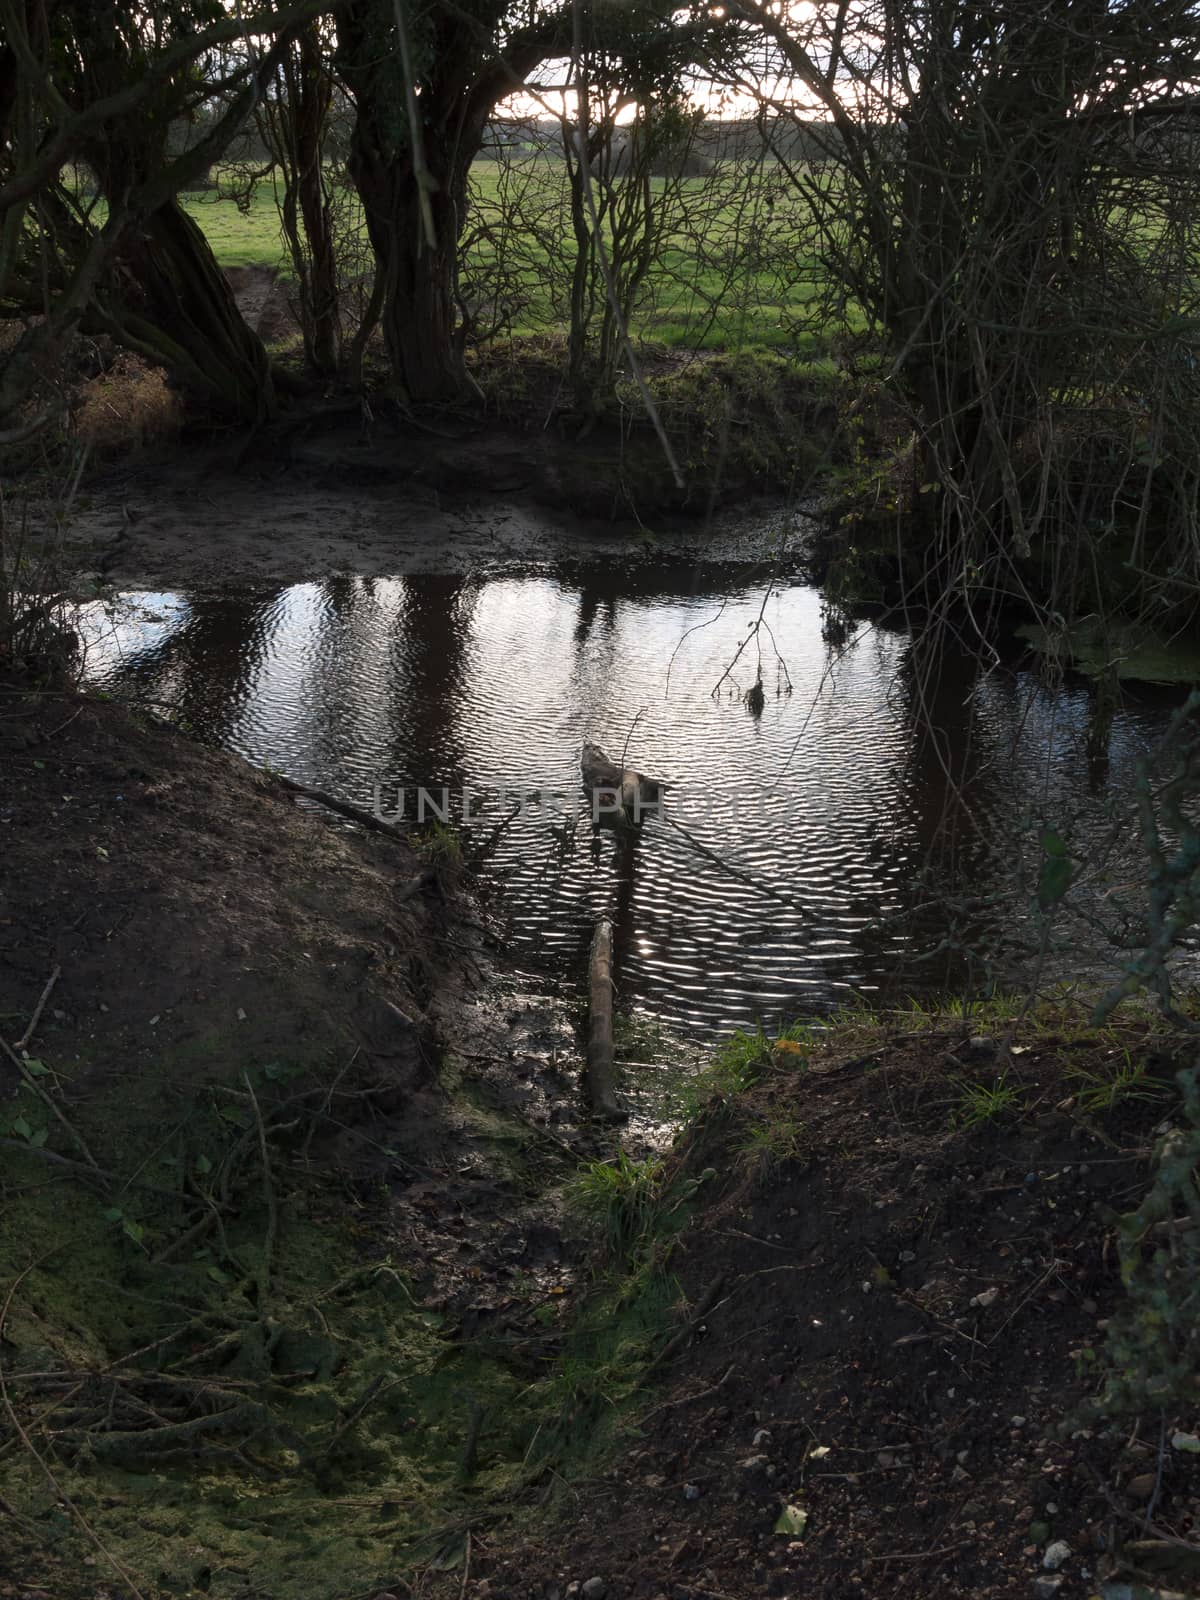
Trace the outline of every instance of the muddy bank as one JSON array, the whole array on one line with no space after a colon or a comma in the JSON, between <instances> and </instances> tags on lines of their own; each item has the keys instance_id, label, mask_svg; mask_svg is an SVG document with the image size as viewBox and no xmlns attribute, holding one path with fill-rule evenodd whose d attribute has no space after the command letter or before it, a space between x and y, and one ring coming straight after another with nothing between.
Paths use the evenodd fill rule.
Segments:
<instances>
[{"instance_id":1,"label":"muddy bank","mask_svg":"<svg viewBox=\"0 0 1200 1600\"><path fill-rule=\"evenodd\" d=\"M380 1595L549 1600L577 1581L609 1600L742 1600L767 1595L1129 1598L1119 1584L1144 1576L1152 1594L1196 1592L1200 1505L1191 1313L1174 1330L1183 1384L1089 1412L1111 1378L1112 1330L1138 1335L1121 1275L1129 1215L1150 1190L1165 1129L1195 1140L1200 1108L1182 1103L1177 1073L1195 1060L1192 1039L1136 1014L1096 1031L1079 1001L1054 1001L1013 1026L1009 1010L851 1017L771 1041L738 1036L704 1073L652 1029L625 1033L621 1093L636 1096L651 1061L674 1062L679 1144L665 1157L624 1150L580 1119L577 1019L509 973L459 888L453 842L437 832L405 844L301 811L271 778L112 705L51 697L36 704L5 698L0 754L0 1032L0 1587L8 1598L339 1600ZM1195 1243L1184 1172L1152 1214L1156 1284L1195 1295Z\"/></svg>"},{"instance_id":2,"label":"muddy bank","mask_svg":"<svg viewBox=\"0 0 1200 1600\"><path fill-rule=\"evenodd\" d=\"M631 1282L656 1262L677 1275L682 1307L680 1328L649 1364L644 1392L629 1411L621 1450L543 1535L487 1539L475 1549L476 1593L497 1600L560 1595L587 1581L608 1600L819 1595L826 1600L908 1595L1128 1600L1200 1592L1200 1459L1195 1438L1194 1246L1164 1241L1189 1237L1188 1200L1165 1189L1132 1234L1117 1222L1146 1196L1164 1127L1189 1127L1194 1160L1200 1131L1182 1106L1175 1072L1193 1061L1190 1041L1134 1018L1094 1031L1078 1001L1048 1006L1011 1034L1001 1010L973 1023L941 1015L841 1022L830 1034L794 1032L790 1043L727 1052L708 1099L671 1161L613 1202L608 1226ZM1158 1285L1140 1323L1122 1281L1120 1246L1152 1226L1130 1286ZM1163 1316L1182 1319L1169 1345L1184 1374L1173 1392L1149 1352ZM1115 1372L1159 1396L1097 1407Z\"/></svg>"},{"instance_id":3,"label":"muddy bank","mask_svg":"<svg viewBox=\"0 0 1200 1600\"><path fill-rule=\"evenodd\" d=\"M808 518L770 493L717 516L639 515L608 494L589 459L570 466L570 453L528 435L484 428L452 438L357 422L330 427L257 452L204 443L95 470L68 524L66 553L71 569L123 587L206 588L253 581L286 583L343 574L371 577L405 573L490 571L565 559L625 561L667 552L716 559L759 560L773 555L782 537L794 544L806 534ZM591 496L568 493L561 480L568 469Z\"/></svg>"},{"instance_id":4,"label":"muddy bank","mask_svg":"<svg viewBox=\"0 0 1200 1600\"><path fill-rule=\"evenodd\" d=\"M268 776L109 704L53 697L34 703L6 694L0 732L0 1032L0 1517L0 1594L332 1597L379 1585L453 1532L478 1469L468 1446L477 1407L515 1392L514 1373L467 1337L501 1324L509 1337L543 1338L565 1317L578 1255L546 1193L600 1143L581 1124L572 1020L497 967L487 931L454 888L455 851L439 836L405 844L306 813Z\"/></svg>"}]
</instances>

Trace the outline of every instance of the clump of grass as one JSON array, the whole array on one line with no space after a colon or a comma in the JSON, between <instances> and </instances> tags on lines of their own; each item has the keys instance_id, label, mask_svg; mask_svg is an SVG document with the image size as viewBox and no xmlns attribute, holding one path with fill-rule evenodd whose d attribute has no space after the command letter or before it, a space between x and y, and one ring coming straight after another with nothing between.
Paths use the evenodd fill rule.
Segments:
<instances>
[{"instance_id":1,"label":"clump of grass","mask_svg":"<svg viewBox=\"0 0 1200 1600\"><path fill-rule=\"evenodd\" d=\"M685 1120L691 1120L705 1107L716 1101L726 1104L741 1095L757 1081L770 1061L772 1044L761 1028L755 1033L737 1031L722 1045L713 1058L684 1088L682 1109Z\"/></svg>"},{"instance_id":2,"label":"clump of grass","mask_svg":"<svg viewBox=\"0 0 1200 1600\"><path fill-rule=\"evenodd\" d=\"M948 1023L961 1022L977 1031L987 1024L999 1026L1010 1021L1023 1010L1023 1001L1015 994L997 992L989 995L979 996L950 995L921 1000L911 996L901 1012L906 1024L915 1028L943 1029Z\"/></svg>"},{"instance_id":3,"label":"clump of grass","mask_svg":"<svg viewBox=\"0 0 1200 1600\"><path fill-rule=\"evenodd\" d=\"M612 1160L591 1162L584 1167L573 1184L569 1197L571 1207L598 1231L610 1253L617 1257L626 1257L647 1240L654 1228L663 1193L665 1162L654 1156L638 1162L621 1149Z\"/></svg>"},{"instance_id":4,"label":"clump of grass","mask_svg":"<svg viewBox=\"0 0 1200 1600\"><path fill-rule=\"evenodd\" d=\"M958 1103L957 1120L960 1126L968 1129L981 1127L1012 1113L1018 1113L1024 1106L1024 1095L1019 1086L1009 1083L1006 1072L991 1086L981 1083L963 1083Z\"/></svg>"},{"instance_id":5,"label":"clump of grass","mask_svg":"<svg viewBox=\"0 0 1200 1600\"><path fill-rule=\"evenodd\" d=\"M172 440L178 435L184 419L181 396L168 386L166 373L136 355L120 351L106 371L84 383L77 392L73 412L76 433L91 452L109 456L139 450L150 444Z\"/></svg>"},{"instance_id":6,"label":"clump of grass","mask_svg":"<svg viewBox=\"0 0 1200 1600\"><path fill-rule=\"evenodd\" d=\"M738 1155L746 1166L756 1171L761 1178L766 1178L791 1161L796 1160L802 1152L805 1124L799 1119L781 1114L765 1116L754 1122L746 1133Z\"/></svg>"},{"instance_id":7,"label":"clump of grass","mask_svg":"<svg viewBox=\"0 0 1200 1600\"><path fill-rule=\"evenodd\" d=\"M1082 1067L1068 1070L1067 1079L1074 1085L1077 1104L1080 1111L1086 1114L1108 1113L1125 1101L1151 1101L1163 1098L1165 1091L1164 1086L1149 1077L1144 1062L1135 1062L1129 1050L1125 1048L1120 1059L1093 1071Z\"/></svg>"},{"instance_id":8,"label":"clump of grass","mask_svg":"<svg viewBox=\"0 0 1200 1600\"><path fill-rule=\"evenodd\" d=\"M432 870L445 878L453 877L461 870L463 863L463 846L458 832L448 824L434 821L420 839L418 848Z\"/></svg>"},{"instance_id":9,"label":"clump of grass","mask_svg":"<svg viewBox=\"0 0 1200 1600\"><path fill-rule=\"evenodd\" d=\"M638 1161L621 1149L612 1159L586 1163L570 1188L567 1199L573 1210L598 1231L611 1257L628 1262L644 1256L655 1242L662 1242L677 1231L686 1218L686 1205L697 1188L715 1173L708 1168L696 1178L684 1178L659 1156Z\"/></svg>"}]
</instances>

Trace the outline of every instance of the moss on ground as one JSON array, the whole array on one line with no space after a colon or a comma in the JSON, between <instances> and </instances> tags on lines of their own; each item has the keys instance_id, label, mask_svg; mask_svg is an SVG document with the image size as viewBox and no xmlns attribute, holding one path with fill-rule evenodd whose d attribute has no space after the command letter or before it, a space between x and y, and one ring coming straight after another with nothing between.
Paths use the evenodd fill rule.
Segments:
<instances>
[{"instance_id":1,"label":"moss on ground","mask_svg":"<svg viewBox=\"0 0 1200 1600\"><path fill-rule=\"evenodd\" d=\"M184 1102L168 1086L196 1080L195 1046L184 1065L165 1055L154 1079L119 1073L71 1113L76 1145L32 1092L5 1108L5 1203L0 1218L5 1403L29 1442L1 1426L0 1486L23 1520L17 1570L63 1597L93 1592L107 1566L92 1538L151 1595L266 1596L273 1600L330 1600L382 1586L431 1561L461 1558L463 1528L511 1511L523 1490L550 1470L569 1476L606 1455L643 1371L668 1333L679 1291L659 1258L601 1262L572 1324L556 1309L492 1336L464 1342L453 1316L425 1305L388 1229L388 1162L338 1165L322 1112L335 1072L261 1066L242 1073L211 1068ZM547 1185L547 1161L530 1132L449 1067L445 1074L462 1136L522 1193ZM221 1220L196 1234L206 1198ZM338 1094L363 1094L368 1086L350 1074ZM91 1173L82 1146L94 1152L107 1177Z\"/></svg>"}]
</instances>

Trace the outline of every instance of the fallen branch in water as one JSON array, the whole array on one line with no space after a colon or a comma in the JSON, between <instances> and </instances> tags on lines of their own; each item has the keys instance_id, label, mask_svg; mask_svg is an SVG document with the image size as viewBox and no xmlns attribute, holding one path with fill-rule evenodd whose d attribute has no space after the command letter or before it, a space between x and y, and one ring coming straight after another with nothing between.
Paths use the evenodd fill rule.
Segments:
<instances>
[{"instance_id":1,"label":"fallen branch in water","mask_svg":"<svg viewBox=\"0 0 1200 1600\"><path fill-rule=\"evenodd\" d=\"M401 843L410 844L408 836L400 829L371 812L340 799L326 792L310 787L277 772L271 772L269 776L290 792L322 805L338 814L367 828L384 834Z\"/></svg>"},{"instance_id":2,"label":"fallen branch in water","mask_svg":"<svg viewBox=\"0 0 1200 1600\"><path fill-rule=\"evenodd\" d=\"M613 933L611 921L602 919L597 923L591 946L589 969L589 1009L590 1023L585 1078L589 1098L598 1115L609 1121L626 1120L627 1114L616 1100L613 1031L613 990L611 973Z\"/></svg>"}]
</instances>

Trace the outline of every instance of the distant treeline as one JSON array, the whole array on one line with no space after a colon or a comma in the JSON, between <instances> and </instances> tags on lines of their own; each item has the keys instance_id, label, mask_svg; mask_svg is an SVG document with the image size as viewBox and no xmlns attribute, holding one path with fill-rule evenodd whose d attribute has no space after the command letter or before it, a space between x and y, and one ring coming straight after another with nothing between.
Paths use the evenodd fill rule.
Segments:
<instances>
[{"instance_id":1,"label":"distant treeline","mask_svg":"<svg viewBox=\"0 0 1200 1600\"><path fill-rule=\"evenodd\" d=\"M709 118L699 121L680 153L690 167L702 171L720 161L757 161L766 152L789 162L803 163L829 159L836 154L840 141L831 124L780 117L727 119ZM545 116L525 118L508 117L494 119L489 125L480 158L494 160L510 154L532 154L560 149L564 130L559 120Z\"/></svg>"},{"instance_id":2,"label":"distant treeline","mask_svg":"<svg viewBox=\"0 0 1200 1600\"><path fill-rule=\"evenodd\" d=\"M665 163L687 174L701 174L720 162L754 162L765 154L792 163L803 164L835 158L839 145L837 133L828 123L780 118L701 119L675 152L675 161ZM493 161L516 157L561 153L564 126L556 119L544 116L522 118L507 116L490 121L478 159ZM262 171L272 160L255 126L251 123L222 157L222 166L240 165ZM171 132L171 154L178 154L197 145L205 134L205 116L177 122ZM348 155L350 120L347 112L344 140L338 137L338 117L331 117L327 153L339 165ZM210 187L214 181L210 175L197 186ZM615 135L619 145L623 130Z\"/></svg>"}]
</instances>

